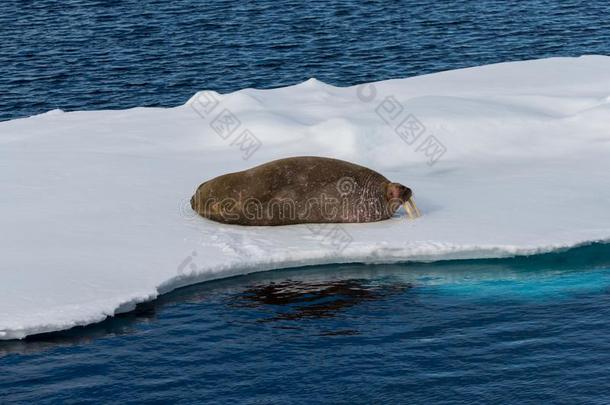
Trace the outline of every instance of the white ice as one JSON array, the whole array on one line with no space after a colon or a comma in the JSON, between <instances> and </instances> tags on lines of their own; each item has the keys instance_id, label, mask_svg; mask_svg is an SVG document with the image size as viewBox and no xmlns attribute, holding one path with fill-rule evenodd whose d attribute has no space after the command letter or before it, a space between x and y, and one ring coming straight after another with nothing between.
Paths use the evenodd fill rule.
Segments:
<instances>
[{"instance_id":1,"label":"white ice","mask_svg":"<svg viewBox=\"0 0 610 405\"><path fill-rule=\"evenodd\" d=\"M313 79L295 86L269 90L246 89L226 95L202 91L177 108L139 108L117 111L52 112L0 123L0 339L10 339L97 322L178 287L207 280L265 270L326 263L355 262L369 263L500 257L534 254L610 238L610 57L588 56L500 64L339 89ZM362 164L414 189L423 217L409 222L403 212L387 222L318 227L299 226L264 228L247 228L220 225L195 216L188 204L196 185L219 174L245 169L273 159L302 155L329 156ZM239 128L230 136L220 128L220 135L211 127L213 118L225 109L240 121ZM395 132L397 125L410 114L426 128L424 134L402 127L408 143ZM256 151L239 136L245 130L262 143ZM206 100L219 101L211 113Z\"/></svg>"}]
</instances>

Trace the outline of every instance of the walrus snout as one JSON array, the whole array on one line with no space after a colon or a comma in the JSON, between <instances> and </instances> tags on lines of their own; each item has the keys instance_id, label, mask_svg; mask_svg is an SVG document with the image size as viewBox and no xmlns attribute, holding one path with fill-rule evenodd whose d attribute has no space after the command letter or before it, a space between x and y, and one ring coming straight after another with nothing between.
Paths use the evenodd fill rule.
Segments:
<instances>
[{"instance_id":1,"label":"walrus snout","mask_svg":"<svg viewBox=\"0 0 610 405\"><path fill-rule=\"evenodd\" d=\"M413 193L411 189L407 187L403 186L401 186L405 188L404 189L402 192L401 198L403 202L406 202L412 199L413 195Z\"/></svg>"},{"instance_id":2,"label":"walrus snout","mask_svg":"<svg viewBox=\"0 0 610 405\"><path fill-rule=\"evenodd\" d=\"M387 187L387 197L388 201L395 200L399 200L402 205L412 198L413 194L411 189L401 184L397 183L389 183Z\"/></svg>"},{"instance_id":3,"label":"walrus snout","mask_svg":"<svg viewBox=\"0 0 610 405\"><path fill-rule=\"evenodd\" d=\"M413 197L413 193L411 189L401 184L397 183L390 183L387 187L387 194L388 200L398 200L403 206L407 215L410 219L414 219L419 218L421 214L414 201Z\"/></svg>"}]
</instances>

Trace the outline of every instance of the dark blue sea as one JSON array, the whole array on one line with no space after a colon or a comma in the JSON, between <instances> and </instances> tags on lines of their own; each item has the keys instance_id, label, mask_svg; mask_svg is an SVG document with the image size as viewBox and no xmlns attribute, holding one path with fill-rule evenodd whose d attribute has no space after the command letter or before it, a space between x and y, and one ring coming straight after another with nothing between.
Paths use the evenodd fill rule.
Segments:
<instances>
[{"instance_id":1,"label":"dark blue sea","mask_svg":"<svg viewBox=\"0 0 610 405\"><path fill-rule=\"evenodd\" d=\"M166 295L131 312L87 327L0 343L0 403L156 402L161 403L427 403L610 404L610 245L596 244L550 254L509 259L367 266L354 264L280 270L195 285ZM588 54L610 54L610 7L605 1L457 1L451 2L261 1L257 2L195 1L5 1L0 4L0 120L19 118L61 107L64 111L182 105L199 89L229 92L247 87L268 88L291 85L312 77L341 86L505 61Z\"/></svg>"}]
</instances>

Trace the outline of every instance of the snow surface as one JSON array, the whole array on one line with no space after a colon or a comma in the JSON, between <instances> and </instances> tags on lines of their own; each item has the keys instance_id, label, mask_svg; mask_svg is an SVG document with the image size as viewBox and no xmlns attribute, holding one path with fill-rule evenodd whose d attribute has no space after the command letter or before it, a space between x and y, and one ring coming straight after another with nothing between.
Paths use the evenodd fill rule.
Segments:
<instances>
[{"instance_id":1,"label":"snow surface","mask_svg":"<svg viewBox=\"0 0 610 405\"><path fill-rule=\"evenodd\" d=\"M201 91L184 105L174 108L137 108L118 111L52 112L0 123L0 339L11 339L96 322L178 287L207 280L278 268L340 262L388 262L501 257L540 253L590 242L610 240L610 187L610 57L588 56L500 64L339 89L313 79L295 86L268 90L246 89L226 95ZM203 181L226 172L245 169L273 159L300 155L319 155L347 160L376 169L392 180L413 187L423 218L409 222L402 211L393 219L379 223L318 227L305 226L258 228L224 226L195 216L188 204L194 189ZM236 132L224 139L212 127L215 116L226 109L242 123ZM427 129L415 142L416 132L406 132L408 143L395 132L396 125L411 114ZM246 129L261 142L259 150L247 149L238 137ZM443 145L430 153L431 134ZM209 114L207 99L219 102Z\"/></svg>"}]
</instances>

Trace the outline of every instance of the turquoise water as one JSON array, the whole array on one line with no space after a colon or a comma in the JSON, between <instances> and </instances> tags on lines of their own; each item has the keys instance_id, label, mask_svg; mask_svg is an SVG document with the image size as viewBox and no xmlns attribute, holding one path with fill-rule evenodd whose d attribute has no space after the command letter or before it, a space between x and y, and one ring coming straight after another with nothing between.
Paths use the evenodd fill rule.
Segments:
<instances>
[{"instance_id":1,"label":"turquoise water","mask_svg":"<svg viewBox=\"0 0 610 405\"><path fill-rule=\"evenodd\" d=\"M539 403L549 401L563 403L609 403L607 385L610 381L610 245L594 245L565 252L517 259L443 262L434 264L340 265L280 270L195 285L169 294L132 312L93 326L32 338L23 342L0 342L0 401L47 402L78 400L119 401L279 403L343 402L460 403Z\"/></svg>"},{"instance_id":2,"label":"turquoise water","mask_svg":"<svg viewBox=\"0 0 610 405\"><path fill-rule=\"evenodd\" d=\"M0 344L0 403L24 402L47 403L65 402L346 403L609 403L610 361L610 246L599 244L559 253L516 259L368 266L355 264L281 270L201 284L176 291L133 311L96 325ZM433 3L403 2L323 2L265 1L245 4L236 2L70 0L26 2L8 0L0 5L0 121L57 109L72 110L180 105L201 88L226 92L248 87L266 88L297 83L312 77L334 85L347 85L504 61L587 54L610 54L608 5L603 1L521 2L476 1Z\"/></svg>"}]
</instances>

